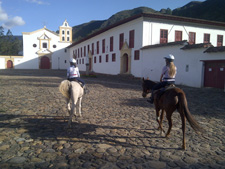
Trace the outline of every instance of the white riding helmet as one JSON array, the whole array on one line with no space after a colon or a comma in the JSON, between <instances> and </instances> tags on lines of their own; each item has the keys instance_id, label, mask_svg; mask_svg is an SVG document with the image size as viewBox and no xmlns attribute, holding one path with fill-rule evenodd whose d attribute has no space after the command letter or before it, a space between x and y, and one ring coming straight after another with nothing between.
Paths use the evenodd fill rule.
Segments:
<instances>
[{"instance_id":1,"label":"white riding helmet","mask_svg":"<svg viewBox=\"0 0 225 169\"><path fill-rule=\"evenodd\" d=\"M172 61L176 58L171 54L170 54L165 57L164 58L168 60Z\"/></svg>"},{"instance_id":2,"label":"white riding helmet","mask_svg":"<svg viewBox=\"0 0 225 169\"><path fill-rule=\"evenodd\" d=\"M76 63L76 60L73 58L71 58L70 61L72 63Z\"/></svg>"}]
</instances>

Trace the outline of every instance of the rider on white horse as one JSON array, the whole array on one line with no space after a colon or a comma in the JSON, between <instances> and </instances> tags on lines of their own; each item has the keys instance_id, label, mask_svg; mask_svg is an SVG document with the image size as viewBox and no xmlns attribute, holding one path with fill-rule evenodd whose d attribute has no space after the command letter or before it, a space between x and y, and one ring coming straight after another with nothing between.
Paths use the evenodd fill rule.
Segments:
<instances>
[{"instance_id":1,"label":"rider on white horse","mask_svg":"<svg viewBox=\"0 0 225 169\"><path fill-rule=\"evenodd\" d=\"M70 81L77 81L81 83L81 85L83 88L85 92L86 93L87 93L87 89L86 88L85 83L80 77L79 69L76 64L76 60L72 58L71 60L70 58L70 66L67 70L67 79Z\"/></svg>"}]
</instances>

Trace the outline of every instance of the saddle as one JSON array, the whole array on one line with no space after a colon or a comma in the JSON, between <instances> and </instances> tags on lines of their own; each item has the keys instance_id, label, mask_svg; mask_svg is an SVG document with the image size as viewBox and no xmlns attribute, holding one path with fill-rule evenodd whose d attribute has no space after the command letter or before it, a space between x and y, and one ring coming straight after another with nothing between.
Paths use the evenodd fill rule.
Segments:
<instances>
[{"instance_id":1,"label":"saddle","mask_svg":"<svg viewBox=\"0 0 225 169\"><path fill-rule=\"evenodd\" d=\"M84 87L82 83L78 80L74 78L72 78L68 80L72 82L73 81L74 81L78 83L78 85L79 83L82 88Z\"/></svg>"},{"instance_id":2,"label":"saddle","mask_svg":"<svg viewBox=\"0 0 225 169\"><path fill-rule=\"evenodd\" d=\"M176 88L175 84L170 84L172 85L168 85L162 88L159 88L161 89L154 91L159 93L157 93L157 97L159 100L161 96L167 91L171 89Z\"/></svg>"}]
</instances>

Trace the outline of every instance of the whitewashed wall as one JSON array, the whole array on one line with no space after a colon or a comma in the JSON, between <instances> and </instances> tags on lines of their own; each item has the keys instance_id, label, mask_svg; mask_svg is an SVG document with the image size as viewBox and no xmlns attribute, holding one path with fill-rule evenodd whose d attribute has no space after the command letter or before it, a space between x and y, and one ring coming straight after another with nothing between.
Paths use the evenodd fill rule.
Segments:
<instances>
[{"instance_id":1,"label":"whitewashed wall","mask_svg":"<svg viewBox=\"0 0 225 169\"><path fill-rule=\"evenodd\" d=\"M53 53L52 56L52 69L67 69L69 66L70 54L68 50L69 49L64 48L59 50L58 50Z\"/></svg>"},{"instance_id":2,"label":"whitewashed wall","mask_svg":"<svg viewBox=\"0 0 225 169\"><path fill-rule=\"evenodd\" d=\"M115 75L120 73L120 60L119 39L119 35L124 32L124 41L127 41L129 45L129 31L134 30L135 30L135 43L134 41L135 46L132 50L132 59L133 61L134 50L139 50L142 46L142 34L143 27L141 18L139 18L128 23L111 29L85 41L75 46L70 48L70 57L72 57L75 50L82 47L84 51L84 46L86 46L86 51L89 44L91 51L91 46L93 42L94 44L94 48L95 50L92 61L92 67L94 72L98 73L102 73ZM84 71L85 69L86 71L86 65L87 55L84 59L84 64L78 64L79 69ZM110 37L112 36L114 37L114 41L113 47L114 45L114 49L111 53L110 51ZM105 45L106 49L104 55L102 52L102 40L105 39ZM131 66L135 66L139 67L139 66L141 62L137 60L135 64L132 60L131 65ZM96 44L98 40L99 42L99 54L96 53ZM115 53L116 55L116 61L112 63L112 54ZM106 54L110 55L109 56L109 62L106 62ZM102 61L103 62L99 63L99 56L103 57L102 58ZM94 58L96 55L96 63L94 63ZM77 60L81 59L82 58L78 58Z\"/></svg>"},{"instance_id":3,"label":"whitewashed wall","mask_svg":"<svg viewBox=\"0 0 225 169\"><path fill-rule=\"evenodd\" d=\"M5 58L0 58L0 69L5 69Z\"/></svg>"},{"instance_id":4,"label":"whitewashed wall","mask_svg":"<svg viewBox=\"0 0 225 169\"><path fill-rule=\"evenodd\" d=\"M223 35L224 38L225 36L225 29L223 30L213 26L202 25L198 24L190 23L179 22L163 20L159 20L151 19L148 18L143 21L143 46L158 44L160 43L160 29L167 29L168 31L168 42L174 42L175 40L175 31L182 31L182 40L186 40L189 41L189 32L195 32L196 34L196 44L205 42L204 41L204 34L210 34L210 41L212 45L216 47L217 45L217 35ZM223 45L225 45L225 43L223 40Z\"/></svg>"},{"instance_id":5,"label":"whitewashed wall","mask_svg":"<svg viewBox=\"0 0 225 169\"><path fill-rule=\"evenodd\" d=\"M158 48L148 49L144 49L142 52L143 56L142 71L142 75L141 77L149 78L154 81L159 81L162 69L162 68L165 64L165 60L164 57L169 54L173 54L175 56L175 60L174 62L177 68L176 83L193 87L203 87L204 77L204 64L203 60L225 60L225 52L211 53L205 53L203 52L207 49L206 48L202 48L187 50L183 50L179 49L183 46L178 45L170 47L172 46Z\"/></svg>"}]
</instances>

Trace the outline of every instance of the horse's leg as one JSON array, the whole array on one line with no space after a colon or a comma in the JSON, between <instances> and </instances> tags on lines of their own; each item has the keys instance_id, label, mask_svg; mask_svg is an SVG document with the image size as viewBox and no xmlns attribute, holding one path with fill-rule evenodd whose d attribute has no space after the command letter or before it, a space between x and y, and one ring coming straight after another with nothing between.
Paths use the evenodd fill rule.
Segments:
<instances>
[{"instance_id":1,"label":"horse's leg","mask_svg":"<svg viewBox=\"0 0 225 169\"><path fill-rule=\"evenodd\" d=\"M181 118L182 122L182 126L183 136L183 143L182 147L185 151L186 148L185 137L185 135L186 121L184 115L185 114L180 113Z\"/></svg>"},{"instance_id":2,"label":"horse's leg","mask_svg":"<svg viewBox=\"0 0 225 169\"><path fill-rule=\"evenodd\" d=\"M78 108L79 112L79 116L82 117L81 110L81 106L82 98L83 97L79 98L79 110Z\"/></svg>"},{"instance_id":3,"label":"horse's leg","mask_svg":"<svg viewBox=\"0 0 225 169\"><path fill-rule=\"evenodd\" d=\"M159 118L160 109L158 108L154 109L156 110L156 121L157 121L159 125L158 129L161 131L162 131L162 128L160 124L160 116Z\"/></svg>"},{"instance_id":4,"label":"horse's leg","mask_svg":"<svg viewBox=\"0 0 225 169\"><path fill-rule=\"evenodd\" d=\"M163 131L164 133L166 132L163 130L163 126L162 125L164 113L164 109L162 109L160 117L160 123L159 123L161 130L161 135Z\"/></svg>"},{"instance_id":5,"label":"horse's leg","mask_svg":"<svg viewBox=\"0 0 225 169\"><path fill-rule=\"evenodd\" d=\"M172 126L172 119L171 118L173 111L168 111L167 113L166 111L166 116L168 121L169 127L165 137L168 137L170 133Z\"/></svg>"},{"instance_id":6,"label":"horse's leg","mask_svg":"<svg viewBox=\"0 0 225 169\"><path fill-rule=\"evenodd\" d=\"M69 112L71 110L70 101L69 99L66 99L67 103L67 108Z\"/></svg>"},{"instance_id":7,"label":"horse's leg","mask_svg":"<svg viewBox=\"0 0 225 169\"><path fill-rule=\"evenodd\" d=\"M78 99L79 98L75 97L74 96L72 93L71 98L72 102L70 103L72 104L71 107L70 115L68 123L68 127L72 127L71 126L73 115L76 115L76 104Z\"/></svg>"}]
</instances>

